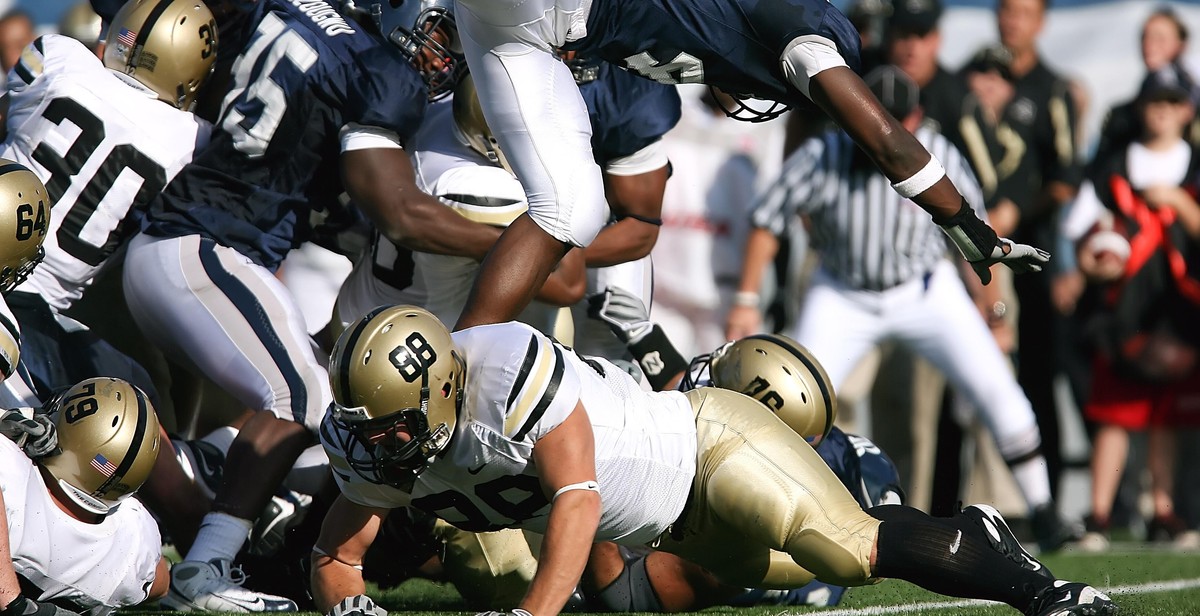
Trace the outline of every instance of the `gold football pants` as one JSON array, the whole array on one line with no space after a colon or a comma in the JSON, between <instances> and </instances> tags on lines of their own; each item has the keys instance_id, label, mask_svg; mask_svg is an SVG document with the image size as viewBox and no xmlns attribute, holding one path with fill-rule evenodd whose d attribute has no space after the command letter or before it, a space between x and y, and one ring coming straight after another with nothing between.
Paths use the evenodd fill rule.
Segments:
<instances>
[{"instance_id":1,"label":"gold football pants","mask_svg":"<svg viewBox=\"0 0 1200 616\"><path fill-rule=\"evenodd\" d=\"M870 557L880 522L865 513L813 448L758 401L735 392L710 387L686 393L696 413L697 441L697 469L689 505L674 528L663 534L653 547L676 554L713 572L723 582L747 587L792 588L803 586L815 577L824 582L841 585L861 585L871 580Z\"/></svg>"}]
</instances>

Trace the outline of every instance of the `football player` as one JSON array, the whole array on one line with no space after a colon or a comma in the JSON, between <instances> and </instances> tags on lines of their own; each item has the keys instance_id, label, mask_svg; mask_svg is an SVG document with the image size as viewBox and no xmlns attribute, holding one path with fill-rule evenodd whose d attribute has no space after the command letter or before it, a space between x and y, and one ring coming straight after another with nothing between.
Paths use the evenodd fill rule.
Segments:
<instances>
[{"instance_id":1,"label":"football player","mask_svg":"<svg viewBox=\"0 0 1200 616\"><path fill-rule=\"evenodd\" d=\"M650 79L666 83L696 82L789 104L814 103L842 126L895 184L896 189L926 209L945 230L985 282L990 281L989 265L1002 261L1018 271L1039 271L1049 253L1001 238L971 210L931 155L884 111L858 75L859 34L828 0L784 0L768 3L745 0L509 0L459 0L456 15L462 46L475 77L489 123L508 154L529 198L529 213L511 224L486 260L457 328L506 321L527 304L535 288L570 246L590 244L606 219L601 178L589 150L590 135L582 101L566 67L554 61L557 47L615 63Z\"/></svg>"},{"instance_id":2,"label":"football player","mask_svg":"<svg viewBox=\"0 0 1200 616\"><path fill-rule=\"evenodd\" d=\"M9 294L9 301L24 330L24 361L40 399L44 399L85 378L113 375L134 383L157 403L157 393L146 370L66 314L101 273L107 270L133 233L149 203L208 140L212 126L188 112L211 71L217 44L212 14L200 0L131 0L113 17L102 62L83 42L52 33L36 39L22 54L7 85L4 143L0 144L0 155L27 166L44 181L56 212L40 230L45 236L43 262ZM180 545L188 545L209 505L196 491L179 498L182 476L167 455L144 493Z\"/></svg>"},{"instance_id":3,"label":"football player","mask_svg":"<svg viewBox=\"0 0 1200 616\"><path fill-rule=\"evenodd\" d=\"M53 203L44 184L24 165L8 159L0 158L0 234L7 239L0 243L0 380L4 380L0 387L0 409L37 405L37 398L21 360L21 338L17 319L4 297L27 278L44 256L43 245ZM9 378L20 372L18 378Z\"/></svg>"},{"instance_id":4,"label":"football player","mask_svg":"<svg viewBox=\"0 0 1200 616\"><path fill-rule=\"evenodd\" d=\"M111 378L87 379L66 390L46 408L54 422L60 452L32 461L11 441L0 438L0 607L5 616L67 616L77 613L105 614L165 595L169 580L167 560L161 555L161 539L154 519L136 498L131 498L148 476L159 452L159 421L146 395L128 382Z\"/></svg>"},{"instance_id":5,"label":"football player","mask_svg":"<svg viewBox=\"0 0 1200 616\"><path fill-rule=\"evenodd\" d=\"M314 552L313 591L319 609L344 612L367 601L359 568L363 554L390 508L411 505L473 532L514 526L544 534L538 569L519 608L508 613L554 616L575 591L593 541L654 546L702 566L725 583L755 587L799 587L816 578L828 583L857 586L885 576L904 579L936 592L1005 602L1027 614L1116 613L1111 600L1088 585L1055 579L1021 547L1001 517L988 506L972 506L952 518L933 518L906 506L886 505L864 512L810 446L762 404L739 393L710 387L687 392L643 392L625 372L603 359L583 358L519 322L476 327L452 334L426 310L403 306L378 309L352 325L338 340L329 364L335 401L320 430L341 494L326 518Z\"/></svg>"},{"instance_id":6,"label":"football player","mask_svg":"<svg viewBox=\"0 0 1200 616\"><path fill-rule=\"evenodd\" d=\"M183 562L175 567L167 605L182 610L251 611L295 610L292 600L249 591L238 585L231 565L252 524L300 452L309 444L330 399L326 371L314 354L300 310L273 273L286 253L306 238L311 211L330 207L344 191L391 242L434 253L474 246L481 255L495 238L490 229L483 232L414 187L411 162L404 147L422 120L427 94L419 75L379 36L374 23L352 21L325 2L262 0L251 6L246 25L249 36L232 69L233 79L212 139L151 204L139 234L130 241L123 276L126 299L144 334L167 353L189 363L255 413L243 426L229 452L220 490Z\"/></svg>"},{"instance_id":7,"label":"football player","mask_svg":"<svg viewBox=\"0 0 1200 616\"><path fill-rule=\"evenodd\" d=\"M452 98L442 97L430 104L420 129L412 139L412 158L417 188L435 197L470 223L488 227L498 239L501 229L526 210L524 191L509 170L484 121L471 79L467 74L454 88ZM434 254L406 249L375 233L369 250L361 255L339 293L335 309L336 333L379 305L404 304L421 305L446 322L457 319L478 269L480 256L465 246L455 254ZM584 267L583 254L567 255L547 280L537 300L519 315L519 319L552 336L559 307L572 305L584 295Z\"/></svg>"}]
</instances>

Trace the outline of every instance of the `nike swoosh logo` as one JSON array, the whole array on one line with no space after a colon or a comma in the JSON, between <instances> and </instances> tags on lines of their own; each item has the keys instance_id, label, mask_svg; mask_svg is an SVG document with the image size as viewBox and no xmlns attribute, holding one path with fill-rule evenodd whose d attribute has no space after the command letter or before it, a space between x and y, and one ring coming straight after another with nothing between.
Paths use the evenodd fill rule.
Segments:
<instances>
[{"instance_id":1,"label":"nike swoosh logo","mask_svg":"<svg viewBox=\"0 0 1200 616\"><path fill-rule=\"evenodd\" d=\"M480 466L474 469L468 467L467 472L472 475L475 475L482 471L485 468L486 464L481 464Z\"/></svg>"},{"instance_id":2,"label":"nike swoosh logo","mask_svg":"<svg viewBox=\"0 0 1200 616\"><path fill-rule=\"evenodd\" d=\"M949 549L951 556L957 553L961 545L961 541L963 534L961 530L958 530L954 541L951 545Z\"/></svg>"}]
</instances>

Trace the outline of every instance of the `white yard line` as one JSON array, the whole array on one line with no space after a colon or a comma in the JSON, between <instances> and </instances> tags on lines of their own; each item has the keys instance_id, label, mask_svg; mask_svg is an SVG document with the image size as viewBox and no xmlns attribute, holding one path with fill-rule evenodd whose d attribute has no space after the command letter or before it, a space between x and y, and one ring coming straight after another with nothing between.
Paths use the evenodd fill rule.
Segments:
<instances>
[{"instance_id":1,"label":"white yard line","mask_svg":"<svg viewBox=\"0 0 1200 616\"><path fill-rule=\"evenodd\" d=\"M808 615L831 616L879 616L913 613L928 610L939 610L988 605L995 603L979 600L957 600L953 601L929 602L899 605L823 610L802 613L792 612L782 612L777 616L804 616ZM1153 582L1102 588L1103 592L1116 595L1158 593L1200 588L1200 578Z\"/></svg>"}]
</instances>

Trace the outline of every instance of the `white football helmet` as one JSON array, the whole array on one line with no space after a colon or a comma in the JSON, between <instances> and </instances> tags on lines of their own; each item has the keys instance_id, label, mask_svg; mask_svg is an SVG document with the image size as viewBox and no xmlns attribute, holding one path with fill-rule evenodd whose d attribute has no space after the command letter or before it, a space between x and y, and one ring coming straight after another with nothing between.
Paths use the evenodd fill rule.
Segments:
<instances>
[{"instance_id":1,"label":"white football helmet","mask_svg":"<svg viewBox=\"0 0 1200 616\"><path fill-rule=\"evenodd\" d=\"M350 467L365 480L408 490L418 474L448 445L463 403L465 363L446 327L430 312L416 306L392 306L377 309L354 322L340 335L331 354L329 372L334 401L330 411L334 423L349 435L341 444ZM411 437L405 441L394 437L400 427Z\"/></svg>"},{"instance_id":2,"label":"white football helmet","mask_svg":"<svg viewBox=\"0 0 1200 616\"><path fill-rule=\"evenodd\" d=\"M68 389L53 400L48 408L55 420L61 454L43 459L40 463L57 481L68 497L85 510L104 515L139 489L149 475L158 456L160 431L158 418L150 401L139 388L121 379L102 377L85 380Z\"/></svg>"}]
</instances>

